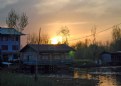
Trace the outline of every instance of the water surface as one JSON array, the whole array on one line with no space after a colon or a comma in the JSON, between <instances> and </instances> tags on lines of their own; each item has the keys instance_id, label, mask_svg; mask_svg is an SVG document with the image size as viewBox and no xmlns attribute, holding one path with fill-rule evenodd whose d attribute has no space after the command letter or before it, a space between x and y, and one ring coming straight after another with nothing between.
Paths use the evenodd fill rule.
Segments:
<instances>
[{"instance_id":1,"label":"water surface","mask_svg":"<svg viewBox=\"0 0 121 86\"><path fill-rule=\"evenodd\" d=\"M91 79L97 80L97 86L121 86L121 67L101 67L99 68L75 68L74 73L74 78Z\"/></svg>"}]
</instances>

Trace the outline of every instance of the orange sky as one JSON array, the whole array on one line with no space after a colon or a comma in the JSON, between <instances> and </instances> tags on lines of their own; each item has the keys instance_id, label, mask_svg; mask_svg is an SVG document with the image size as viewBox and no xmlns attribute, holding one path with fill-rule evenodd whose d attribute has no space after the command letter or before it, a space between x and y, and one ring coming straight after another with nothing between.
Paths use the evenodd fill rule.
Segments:
<instances>
[{"instance_id":1,"label":"orange sky","mask_svg":"<svg viewBox=\"0 0 121 86\"><path fill-rule=\"evenodd\" d=\"M97 26L97 32L110 27L116 24L121 23L121 0L0 0L0 25L2 26L6 26L5 21L6 17L8 13L11 9L15 9L20 15L23 11L24 12L28 15L29 19L29 23L27 27L25 28L24 33L28 34L31 33L37 33L40 27L42 28L42 32L49 35L50 37L51 38L55 36L60 28L63 26L67 26L69 28L70 32L70 38L71 40L74 39L89 35L91 32L92 27L95 25ZM111 30L110 30L103 33L97 35L97 40L102 41L111 40ZM70 42L74 42L76 41L72 41Z\"/></svg>"}]
</instances>

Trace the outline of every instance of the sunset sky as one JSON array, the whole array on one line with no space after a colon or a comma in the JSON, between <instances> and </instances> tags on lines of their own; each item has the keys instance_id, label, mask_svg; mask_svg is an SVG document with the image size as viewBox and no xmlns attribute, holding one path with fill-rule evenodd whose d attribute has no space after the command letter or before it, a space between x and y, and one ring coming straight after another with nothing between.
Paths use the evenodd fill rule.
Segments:
<instances>
[{"instance_id":1,"label":"sunset sky","mask_svg":"<svg viewBox=\"0 0 121 86\"><path fill-rule=\"evenodd\" d=\"M110 27L116 24L121 23L121 0L0 0L0 26L2 27L6 26L5 21L6 18L8 13L11 9L14 9L19 13L25 12L28 15L29 19L29 23L27 27L25 28L24 33L28 34L31 33L37 33L40 27L42 28L42 32L45 34L48 34L50 37L51 38L55 37L57 33L60 29L62 26L66 26L69 28L70 32L70 39L74 39L83 37L91 34L91 30L94 25L96 25L97 29L97 32ZM102 40L104 41L108 40L111 40L111 30L104 32L99 34L96 36L98 41ZM72 41L70 42L74 42L76 41ZM82 40L84 39L79 39Z\"/></svg>"}]
</instances>

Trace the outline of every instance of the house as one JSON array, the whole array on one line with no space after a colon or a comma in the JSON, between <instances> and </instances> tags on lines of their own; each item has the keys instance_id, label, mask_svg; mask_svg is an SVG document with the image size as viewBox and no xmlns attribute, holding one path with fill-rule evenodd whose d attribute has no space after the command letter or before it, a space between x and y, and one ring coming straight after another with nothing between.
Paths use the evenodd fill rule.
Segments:
<instances>
[{"instance_id":1,"label":"house","mask_svg":"<svg viewBox=\"0 0 121 86\"><path fill-rule=\"evenodd\" d=\"M101 55L100 60L101 64L110 65L121 65L121 52L119 51L115 52L105 52L101 53Z\"/></svg>"},{"instance_id":2,"label":"house","mask_svg":"<svg viewBox=\"0 0 121 86\"><path fill-rule=\"evenodd\" d=\"M65 44L59 44L55 45L51 44L29 44L27 45L23 48L20 50L21 55L20 56L20 58L21 60L24 65L28 65L32 67L36 65L38 65L41 70L44 70L46 72L51 70L52 71L59 70L59 67L61 70L61 68L65 69L63 68L67 68L68 65L72 64L73 60L73 57L69 56L69 52L74 50L74 49Z\"/></svg>"},{"instance_id":3,"label":"house","mask_svg":"<svg viewBox=\"0 0 121 86\"><path fill-rule=\"evenodd\" d=\"M24 35L16 30L17 29L11 28L4 28L0 27L0 58L2 62L8 62L13 61L19 57L17 56L20 49L20 36L22 35Z\"/></svg>"}]
</instances>

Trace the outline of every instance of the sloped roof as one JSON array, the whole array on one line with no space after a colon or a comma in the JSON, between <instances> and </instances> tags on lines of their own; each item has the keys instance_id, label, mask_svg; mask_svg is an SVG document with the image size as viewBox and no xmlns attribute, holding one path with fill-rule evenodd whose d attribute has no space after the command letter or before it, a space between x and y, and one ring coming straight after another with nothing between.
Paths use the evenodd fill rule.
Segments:
<instances>
[{"instance_id":1,"label":"sloped roof","mask_svg":"<svg viewBox=\"0 0 121 86\"><path fill-rule=\"evenodd\" d=\"M22 52L24 52L25 49L29 47L38 52L38 51L41 52L46 52L44 53L49 52L67 52L73 50L74 50L74 49L65 44L59 44L55 45L51 44L38 44L40 45L36 44L29 44L27 45L19 51Z\"/></svg>"},{"instance_id":2,"label":"sloped roof","mask_svg":"<svg viewBox=\"0 0 121 86\"><path fill-rule=\"evenodd\" d=\"M0 27L0 34L5 35L24 35L22 33L17 31L16 29L12 28L4 28Z\"/></svg>"}]
</instances>

